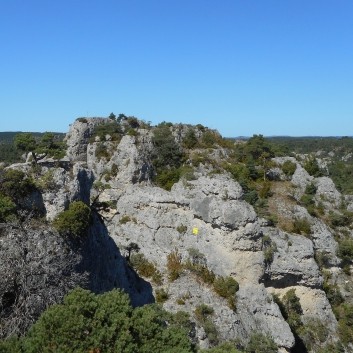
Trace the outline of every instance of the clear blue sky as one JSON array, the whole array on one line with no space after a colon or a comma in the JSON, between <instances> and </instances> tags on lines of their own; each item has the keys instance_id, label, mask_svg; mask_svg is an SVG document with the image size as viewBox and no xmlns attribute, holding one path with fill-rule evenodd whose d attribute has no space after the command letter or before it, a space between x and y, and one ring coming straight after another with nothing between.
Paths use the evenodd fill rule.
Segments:
<instances>
[{"instance_id":1,"label":"clear blue sky","mask_svg":"<svg viewBox=\"0 0 353 353\"><path fill-rule=\"evenodd\" d=\"M254 134L299 136L306 135L353 135L353 0L347 0L162 0L9 0L0 0L0 131L68 131L69 125L79 116L108 116L111 112L132 115L156 124L162 121L202 124L219 130L223 136L250 136Z\"/></svg>"}]
</instances>

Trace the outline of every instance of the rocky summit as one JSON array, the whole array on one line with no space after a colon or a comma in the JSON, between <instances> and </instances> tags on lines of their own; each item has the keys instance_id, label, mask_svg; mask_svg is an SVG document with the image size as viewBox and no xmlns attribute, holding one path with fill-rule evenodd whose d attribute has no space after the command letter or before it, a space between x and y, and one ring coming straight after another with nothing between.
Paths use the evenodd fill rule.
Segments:
<instances>
[{"instance_id":1,"label":"rocky summit","mask_svg":"<svg viewBox=\"0 0 353 353\"><path fill-rule=\"evenodd\" d=\"M17 206L20 216L2 221L0 241L0 295L1 301L0 332L2 338L23 334L50 305L61 302L66 292L78 286L99 294L121 287L129 294L132 305L136 307L157 301L169 312L189 312L192 325L188 337L203 350L224 342L236 342L238 348L245 347L254 333L259 332L272 339L280 352L318 351L342 341L345 351L352 349L350 328L351 322L344 321L346 310L352 304L351 251L353 201L351 196L339 192L329 175L309 174L308 164L314 157L307 155L283 155L269 150L261 135L242 143L222 138L218 132L199 125L173 124L163 123L154 127L133 117L125 117L120 121L104 118L81 118L75 121L66 135L66 155L59 159L45 157L34 164L29 155L26 162L2 167L4 186L9 170L21 171L34 180L34 186L27 195L18 197ZM79 201L90 207L92 214L90 225L80 237L65 235L54 226L62 213ZM203 305L212 308L206 324L196 314ZM236 283L231 291L226 283ZM255 150L250 143L259 143Z\"/></svg>"}]
</instances>

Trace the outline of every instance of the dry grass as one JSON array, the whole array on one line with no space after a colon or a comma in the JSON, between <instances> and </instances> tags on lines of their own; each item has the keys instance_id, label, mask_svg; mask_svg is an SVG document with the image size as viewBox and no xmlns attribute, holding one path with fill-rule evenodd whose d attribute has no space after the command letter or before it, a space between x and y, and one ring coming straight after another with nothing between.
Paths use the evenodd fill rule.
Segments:
<instances>
[{"instance_id":1,"label":"dry grass","mask_svg":"<svg viewBox=\"0 0 353 353\"><path fill-rule=\"evenodd\" d=\"M268 198L268 209L269 213L278 215L278 222L277 227L284 231L291 232L293 229L293 219L291 215L293 207L297 205L296 201L291 198L289 191L291 187L291 182L273 182L271 186L272 197Z\"/></svg>"}]
</instances>

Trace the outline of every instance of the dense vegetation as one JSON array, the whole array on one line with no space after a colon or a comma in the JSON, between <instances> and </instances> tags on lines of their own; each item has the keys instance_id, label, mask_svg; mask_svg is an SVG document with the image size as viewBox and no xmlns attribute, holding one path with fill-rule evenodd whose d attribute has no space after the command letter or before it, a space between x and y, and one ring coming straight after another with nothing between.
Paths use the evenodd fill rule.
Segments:
<instances>
[{"instance_id":1,"label":"dense vegetation","mask_svg":"<svg viewBox=\"0 0 353 353\"><path fill-rule=\"evenodd\" d=\"M63 235L80 237L85 233L89 226L91 222L91 209L87 205L80 201L69 204L69 210L67 210L59 213L57 217L53 221L53 225L56 230Z\"/></svg>"},{"instance_id":2,"label":"dense vegetation","mask_svg":"<svg viewBox=\"0 0 353 353\"><path fill-rule=\"evenodd\" d=\"M317 174L326 175L328 174L335 184L338 190L346 194L353 194L353 137L343 137L339 138L333 137L277 137L275 138L269 138L270 142L277 146L283 144L287 145L290 151L299 154L314 154L319 153L318 158L324 159L327 158L328 162L327 171L312 171L311 175Z\"/></svg>"},{"instance_id":3,"label":"dense vegetation","mask_svg":"<svg viewBox=\"0 0 353 353\"><path fill-rule=\"evenodd\" d=\"M30 329L25 337L19 339L13 338L6 342L0 343L0 352L64 352L68 353L85 352L111 352L132 353L136 352L171 353L181 353L196 352L188 338L185 323L177 317L163 310L157 305L147 305L135 309L131 307L128 295L119 290L114 290L101 295L97 295L82 289L78 288L65 296L64 303L55 305L49 308ZM167 320L169 325L164 325Z\"/></svg>"},{"instance_id":4,"label":"dense vegetation","mask_svg":"<svg viewBox=\"0 0 353 353\"><path fill-rule=\"evenodd\" d=\"M5 222L17 217L17 212L21 207L21 201L37 188L32 178L28 177L24 172L18 170L10 169L5 170L5 169L0 168L0 222Z\"/></svg>"},{"instance_id":5,"label":"dense vegetation","mask_svg":"<svg viewBox=\"0 0 353 353\"><path fill-rule=\"evenodd\" d=\"M23 153L15 147L14 142L14 137L22 132L0 132L0 162L13 163L21 162L23 161L21 157ZM44 134L45 133L41 133L35 132L30 134L35 138L36 141L40 141ZM54 133L55 138L59 140L57 141L62 141L65 136L65 133Z\"/></svg>"},{"instance_id":6,"label":"dense vegetation","mask_svg":"<svg viewBox=\"0 0 353 353\"><path fill-rule=\"evenodd\" d=\"M120 290L114 290L100 295L96 295L86 290L78 288L66 294L63 304L57 304L49 307L29 330L25 336L20 338L14 336L5 341L0 341L0 353L13 353L61 352L70 353L78 352L107 353L112 352L127 353L196 353L197 347L189 340L188 333L193 327L188 313L180 311L175 314L168 313L157 304L152 304L132 309L128 295ZM260 333L254 333L250 338L249 344L245 347L245 351L251 353L277 353L277 347L272 339ZM215 328L210 318L213 312L212 308L203 304L196 308L195 313L196 320L204 325L206 331L212 343L217 344ZM236 346L230 343L225 343L217 347L203 352L207 353L238 353Z\"/></svg>"}]
</instances>

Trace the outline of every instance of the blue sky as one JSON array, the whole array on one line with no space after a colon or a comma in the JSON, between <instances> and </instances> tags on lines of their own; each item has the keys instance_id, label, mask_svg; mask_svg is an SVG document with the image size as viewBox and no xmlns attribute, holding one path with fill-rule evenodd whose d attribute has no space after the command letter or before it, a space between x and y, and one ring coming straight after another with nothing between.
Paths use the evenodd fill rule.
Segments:
<instances>
[{"instance_id":1,"label":"blue sky","mask_svg":"<svg viewBox=\"0 0 353 353\"><path fill-rule=\"evenodd\" d=\"M201 124L219 130L223 136L250 136L254 134L303 136L308 135L353 135L353 1L327 0L141 0L60 0L0 0L0 131L68 131L69 125L79 116L108 116L111 112L132 115L155 124L165 121Z\"/></svg>"}]
</instances>

